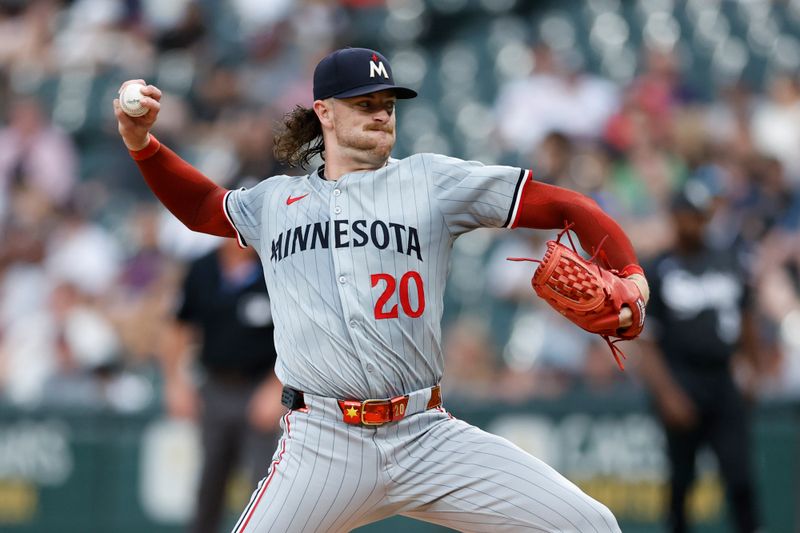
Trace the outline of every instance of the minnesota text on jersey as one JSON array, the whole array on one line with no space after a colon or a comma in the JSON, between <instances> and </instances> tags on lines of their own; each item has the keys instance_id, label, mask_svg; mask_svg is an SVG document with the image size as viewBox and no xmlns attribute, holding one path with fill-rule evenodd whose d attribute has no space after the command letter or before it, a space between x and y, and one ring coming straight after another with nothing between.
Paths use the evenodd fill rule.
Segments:
<instances>
[{"instance_id":1,"label":"minnesota text on jersey","mask_svg":"<svg viewBox=\"0 0 800 533\"><path fill-rule=\"evenodd\" d=\"M385 222L381 220L368 221L363 219L352 221L345 219L333 221L333 244L335 248L353 247L357 248L370 244L381 251L390 246L399 253L410 255L414 254L419 260L423 261L418 231L415 227L392 222ZM328 249L330 245L331 230L331 221L310 223L290 229L271 241L271 261L276 262L297 252L316 249Z\"/></svg>"}]
</instances>

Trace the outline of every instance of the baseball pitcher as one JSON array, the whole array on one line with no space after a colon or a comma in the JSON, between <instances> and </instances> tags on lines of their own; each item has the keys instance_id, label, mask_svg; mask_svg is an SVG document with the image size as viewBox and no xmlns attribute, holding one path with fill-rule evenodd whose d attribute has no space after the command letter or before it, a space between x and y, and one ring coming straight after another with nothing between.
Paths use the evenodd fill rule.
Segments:
<instances>
[{"instance_id":1,"label":"baseball pitcher","mask_svg":"<svg viewBox=\"0 0 800 533\"><path fill-rule=\"evenodd\" d=\"M396 101L416 97L415 91L395 84L388 59L372 49L350 48L335 51L320 61L314 73L314 107L299 107L287 115L275 141L276 155L288 164L306 165L318 153L325 163L305 176L272 176L249 189L225 190L191 167L150 133L159 113L161 92L152 85L141 90L147 114L130 118L114 100L120 135L156 197L184 224L194 230L235 239L259 252L270 296L278 356L275 371L283 386L282 437L266 473L234 528L235 533L298 532L342 532L398 514L466 531L620 532L612 513L546 464L507 441L452 417L443 407L439 384L443 371L440 322L451 247L458 236L478 227L572 228L584 249L596 254L607 270L591 264L587 276L610 272L577 292L596 291L608 302L598 320L615 336L629 338L642 330L648 287L631 245L619 226L590 199L568 190L534 181L530 170L481 164L426 152L400 160L390 157L395 141ZM563 292L548 301L582 326L587 325L567 312L586 308ZM555 293L571 282L558 282ZM565 271L559 264L547 273Z\"/></svg>"}]
</instances>

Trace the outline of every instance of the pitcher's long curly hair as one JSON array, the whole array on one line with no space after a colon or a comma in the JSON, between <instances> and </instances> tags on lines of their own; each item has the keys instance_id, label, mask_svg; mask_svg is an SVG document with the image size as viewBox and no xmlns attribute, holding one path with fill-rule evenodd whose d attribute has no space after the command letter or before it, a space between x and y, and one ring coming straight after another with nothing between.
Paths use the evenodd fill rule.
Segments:
<instances>
[{"instance_id":1,"label":"pitcher's long curly hair","mask_svg":"<svg viewBox=\"0 0 800 533\"><path fill-rule=\"evenodd\" d=\"M278 161L293 167L306 168L312 158L318 154L322 155L324 150L321 124L313 109L307 108L298 105L283 117L283 121L279 125L274 138L274 153Z\"/></svg>"}]
</instances>

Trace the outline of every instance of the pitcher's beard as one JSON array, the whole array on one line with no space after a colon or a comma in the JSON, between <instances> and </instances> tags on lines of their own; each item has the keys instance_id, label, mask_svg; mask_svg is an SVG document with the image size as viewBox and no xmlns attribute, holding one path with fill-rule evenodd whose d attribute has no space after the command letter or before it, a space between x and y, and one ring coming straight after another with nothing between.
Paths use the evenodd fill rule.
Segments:
<instances>
[{"instance_id":1,"label":"pitcher's beard","mask_svg":"<svg viewBox=\"0 0 800 533\"><path fill-rule=\"evenodd\" d=\"M389 158L395 142L394 129L379 129L375 130L367 130L361 135L346 136L338 141L352 154L354 158L364 163L368 164L377 168L383 165ZM390 135L376 136L370 132L375 131L383 131Z\"/></svg>"}]
</instances>

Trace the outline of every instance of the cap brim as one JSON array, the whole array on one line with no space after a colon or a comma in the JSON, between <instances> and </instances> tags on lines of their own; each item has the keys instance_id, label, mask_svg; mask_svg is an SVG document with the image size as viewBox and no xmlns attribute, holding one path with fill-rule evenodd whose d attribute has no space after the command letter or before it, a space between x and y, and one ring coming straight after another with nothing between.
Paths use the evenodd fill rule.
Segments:
<instances>
[{"instance_id":1,"label":"cap brim","mask_svg":"<svg viewBox=\"0 0 800 533\"><path fill-rule=\"evenodd\" d=\"M333 95L333 97L339 99L360 96L384 90L393 90L398 99L409 99L417 97L417 92L411 89L404 87L388 84L371 84L365 86L359 87Z\"/></svg>"}]
</instances>

